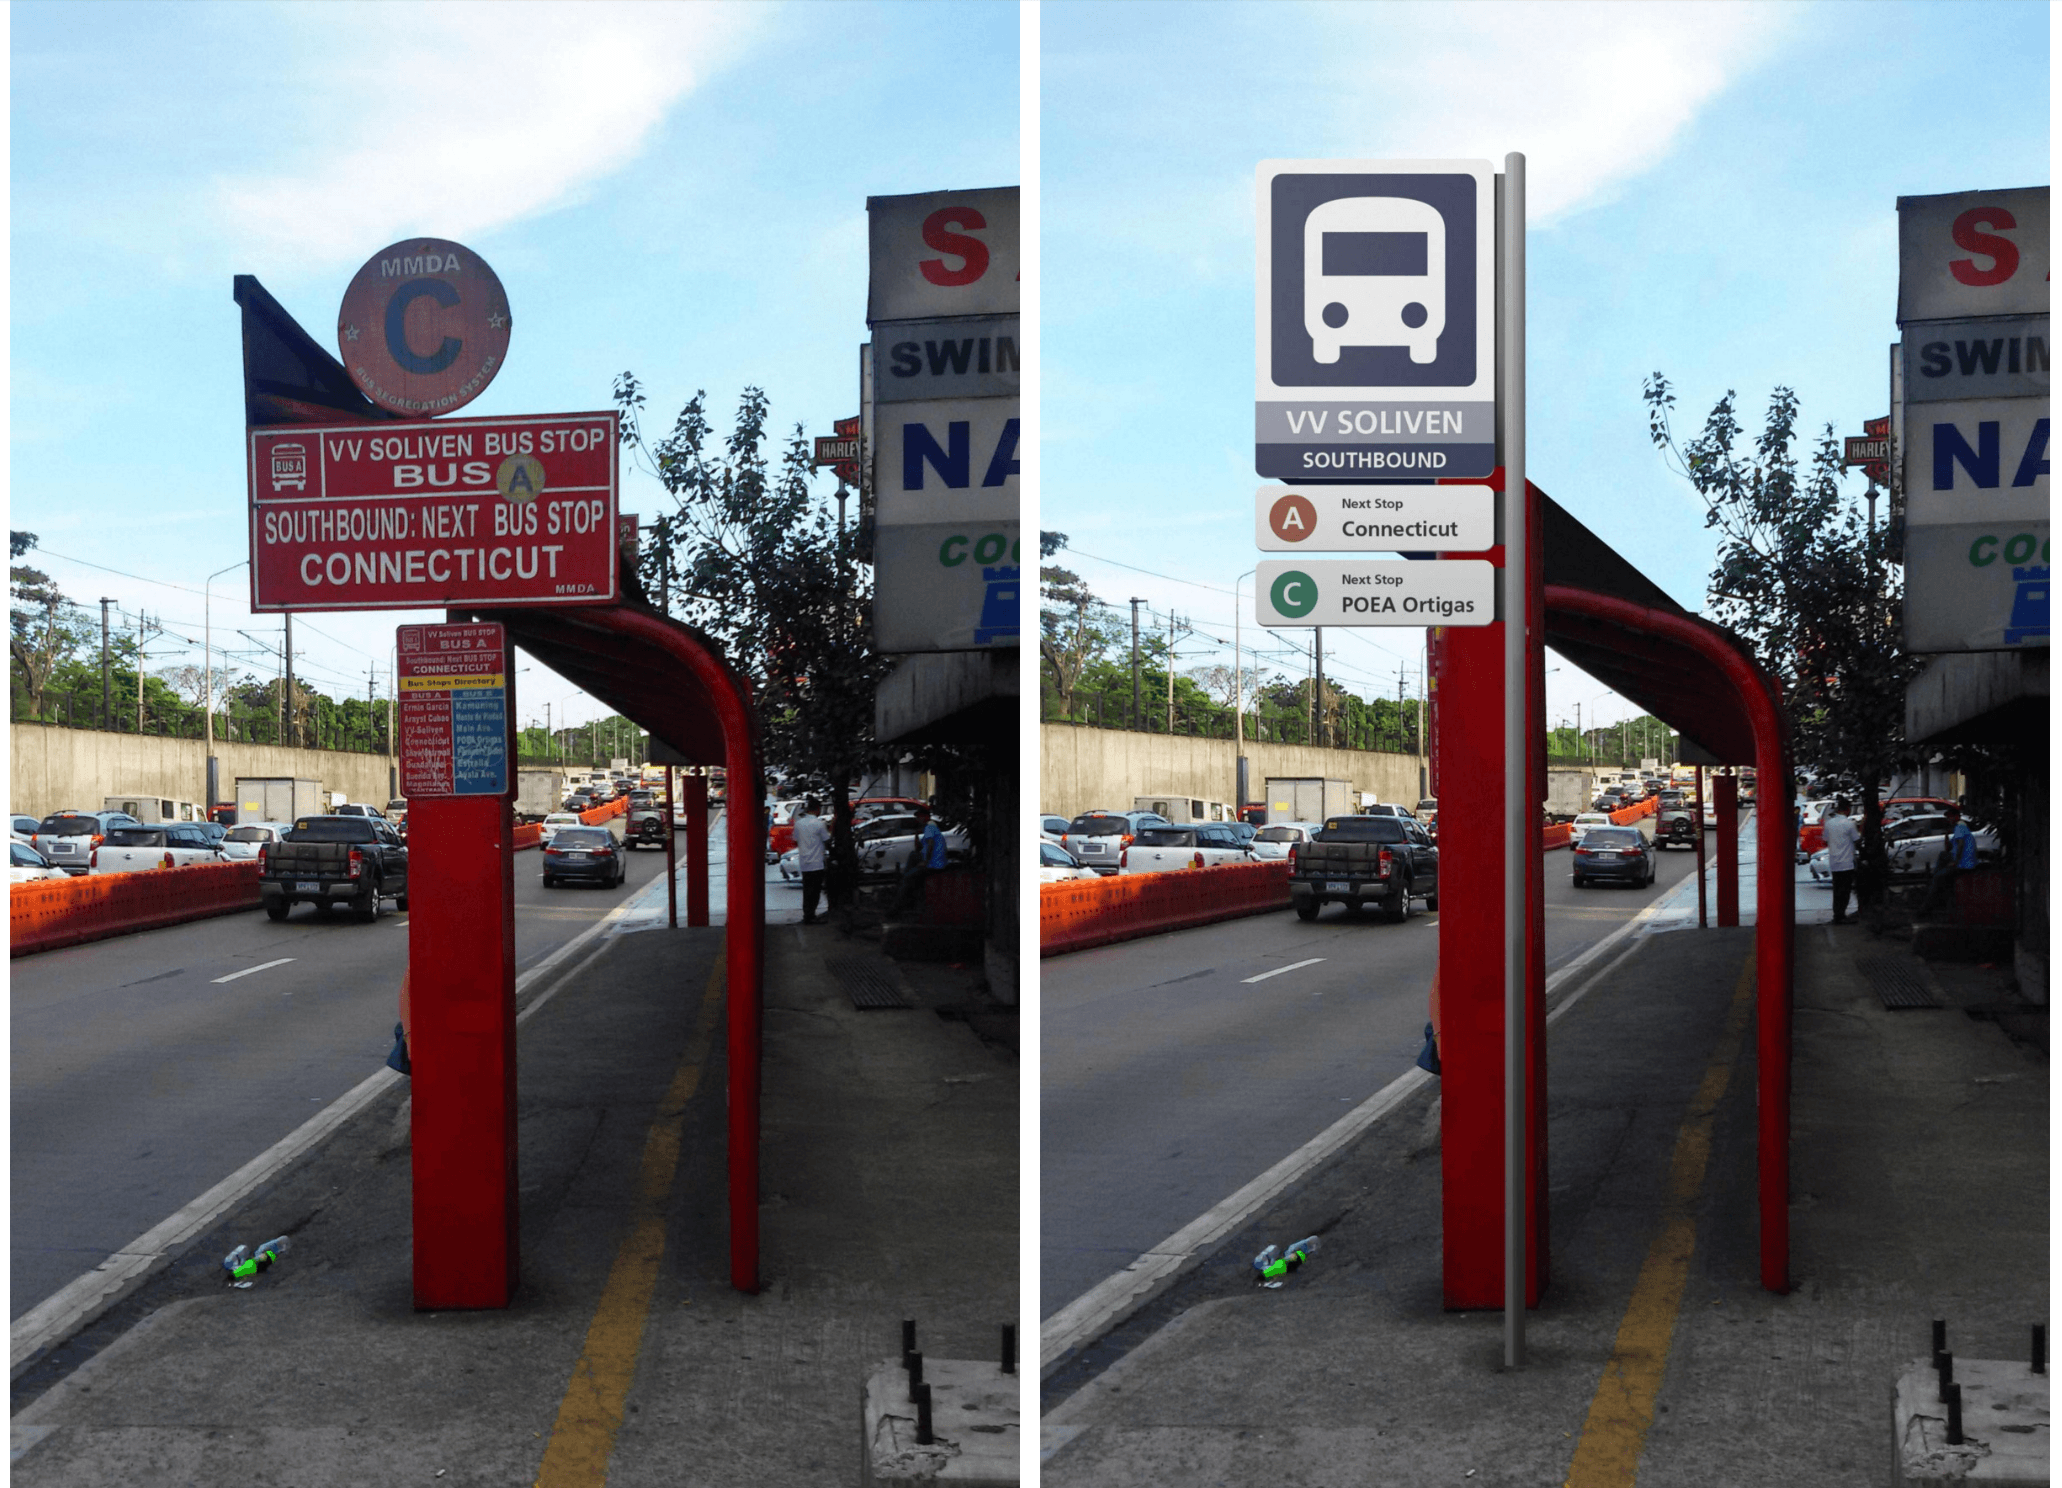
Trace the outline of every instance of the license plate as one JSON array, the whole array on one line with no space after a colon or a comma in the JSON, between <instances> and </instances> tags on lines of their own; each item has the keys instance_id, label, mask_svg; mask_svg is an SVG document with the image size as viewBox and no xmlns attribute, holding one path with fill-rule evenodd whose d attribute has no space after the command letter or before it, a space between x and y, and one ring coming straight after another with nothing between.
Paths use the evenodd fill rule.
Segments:
<instances>
[{"instance_id":1,"label":"license plate","mask_svg":"<svg viewBox=\"0 0 2062 1488\"><path fill-rule=\"evenodd\" d=\"M1342 881L1327 881L1325 891L1329 893L1349 893L1351 889L1351 883Z\"/></svg>"},{"instance_id":2,"label":"license plate","mask_svg":"<svg viewBox=\"0 0 2062 1488\"><path fill-rule=\"evenodd\" d=\"M321 893L322 886L319 882L297 881L295 885L295 893Z\"/></svg>"},{"instance_id":3,"label":"license plate","mask_svg":"<svg viewBox=\"0 0 2062 1488\"><path fill-rule=\"evenodd\" d=\"M563 855L568 858L586 859L590 856L588 852L576 850L567 850Z\"/></svg>"}]
</instances>

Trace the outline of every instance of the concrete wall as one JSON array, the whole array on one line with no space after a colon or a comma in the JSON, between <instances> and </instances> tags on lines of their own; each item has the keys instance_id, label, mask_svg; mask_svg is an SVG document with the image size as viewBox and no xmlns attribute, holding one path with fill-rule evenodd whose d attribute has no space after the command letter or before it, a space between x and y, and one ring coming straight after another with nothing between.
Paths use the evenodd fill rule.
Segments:
<instances>
[{"instance_id":1,"label":"concrete wall","mask_svg":"<svg viewBox=\"0 0 2062 1488\"><path fill-rule=\"evenodd\" d=\"M1232 741L1045 723L1040 730L1040 812L1071 817L1090 808L1129 810L1136 795L1159 793L1234 802L1237 749ZM1317 777L1348 780L1351 790L1374 792L1380 800L1414 805L1419 798L1419 756L1250 742L1245 743L1250 800L1259 800L1267 777Z\"/></svg>"},{"instance_id":2,"label":"concrete wall","mask_svg":"<svg viewBox=\"0 0 2062 1488\"><path fill-rule=\"evenodd\" d=\"M16 721L10 725L10 812L42 816L62 808L99 810L106 795L131 792L205 803L205 747L202 741L68 728ZM228 800L236 777L312 777L325 790L343 790L351 800L383 805L390 798L387 756L227 742L216 740L220 799Z\"/></svg>"}]
</instances>

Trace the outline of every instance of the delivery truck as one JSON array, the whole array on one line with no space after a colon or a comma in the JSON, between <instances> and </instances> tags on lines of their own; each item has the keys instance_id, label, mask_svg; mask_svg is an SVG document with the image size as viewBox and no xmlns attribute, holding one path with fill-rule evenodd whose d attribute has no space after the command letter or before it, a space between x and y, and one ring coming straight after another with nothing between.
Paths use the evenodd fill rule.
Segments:
<instances>
[{"instance_id":1,"label":"delivery truck","mask_svg":"<svg viewBox=\"0 0 2062 1488\"><path fill-rule=\"evenodd\" d=\"M324 814L327 804L319 781L292 777L238 777L235 781L235 801L238 820L245 822L257 821L290 822L300 817Z\"/></svg>"},{"instance_id":2,"label":"delivery truck","mask_svg":"<svg viewBox=\"0 0 2062 1488\"><path fill-rule=\"evenodd\" d=\"M517 771L517 797L514 809L517 816L539 818L558 811L572 788L565 771L552 767L519 767Z\"/></svg>"},{"instance_id":3,"label":"delivery truck","mask_svg":"<svg viewBox=\"0 0 2062 1488\"><path fill-rule=\"evenodd\" d=\"M1269 822L1317 822L1333 816L1356 814L1357 802L1348 780L1316 777L1270 777L1265 781L1267 818Z\"/></svg>"}]
</instances>

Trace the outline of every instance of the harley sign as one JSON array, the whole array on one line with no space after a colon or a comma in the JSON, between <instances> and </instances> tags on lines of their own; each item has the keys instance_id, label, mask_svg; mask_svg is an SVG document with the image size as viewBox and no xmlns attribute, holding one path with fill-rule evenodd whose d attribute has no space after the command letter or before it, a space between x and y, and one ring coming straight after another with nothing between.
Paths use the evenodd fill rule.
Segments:
<instances>
[{"instance_id":1,"label":"harley sign","mask_svg":"<svg viewBox=\"0 0 2062 1488\"><path fill-rule=\"evenodd\" d=\"M411 423L251 428L247 443L254 611L331 610L604 603L617 598L618 415L603 412Z\"/></svg>"}]
</instances>

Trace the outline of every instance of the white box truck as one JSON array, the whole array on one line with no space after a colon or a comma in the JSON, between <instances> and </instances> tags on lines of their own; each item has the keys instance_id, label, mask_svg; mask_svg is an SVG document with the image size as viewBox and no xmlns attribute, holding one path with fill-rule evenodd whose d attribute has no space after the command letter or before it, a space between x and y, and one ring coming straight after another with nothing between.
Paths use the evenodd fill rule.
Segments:
<instances>
[{"instance_id":1,"label":"white box truck","mask_svg":"<svg viewBox=\"0 0 2062 1488\"><path fill-rule=\"evenodd\" d=\"M1299 821L1321 822L1328 816L1355 814L1357 807L1355 794L1347 780L1316 777L1270 777L1265 780L1267 820L1271 823Z\"/></svg>"},{"instance_id":2,"label":"white box truck","mask_svg":"<svg viewBox=\"0 0 2062 1488\"><path fill-rule=\"evenodd\" d=\"M1134 811L1151 811L1176 824L1233 821L1236 813L1226 803L1163 793L1154 795L1139 795L1134 797Z\"/></svg>"},{"instance_id":3,"label":"white box truck","mask_svg":"<svg viewBox=\"0 0 2062 1488\"><path fill-rule=\"evenodd\" d=\"M571 788L565 772L554 767L519 767L517 771L517 797L514 809L518 816L542 817L558 811Z\"/></svg>"},{"instance_id":4,"label":"white box truck","mask_svg":"<svg viewBox=\"0 0 2062 1488\"><path fill-rule=\"evenodd\" d=\"M199 804L168 798L157 798L137 793L123 793L104 797L103 810L122 812L145 824L155 825L165 823L205 821L207 816Z\"/></svg>"},{"instance_id":5,"label":"white box truck","mask_svg":"<svg viewBox=\"0 0 2062 1488\"><path fill-rule=\"evenodd\" d=\"M235 798L238 822L274 821L290 823L301 816L324 814L325 804L320 784L317 780L286 777L240 777L235 780Z\"/></svg>"}]
</instances>

